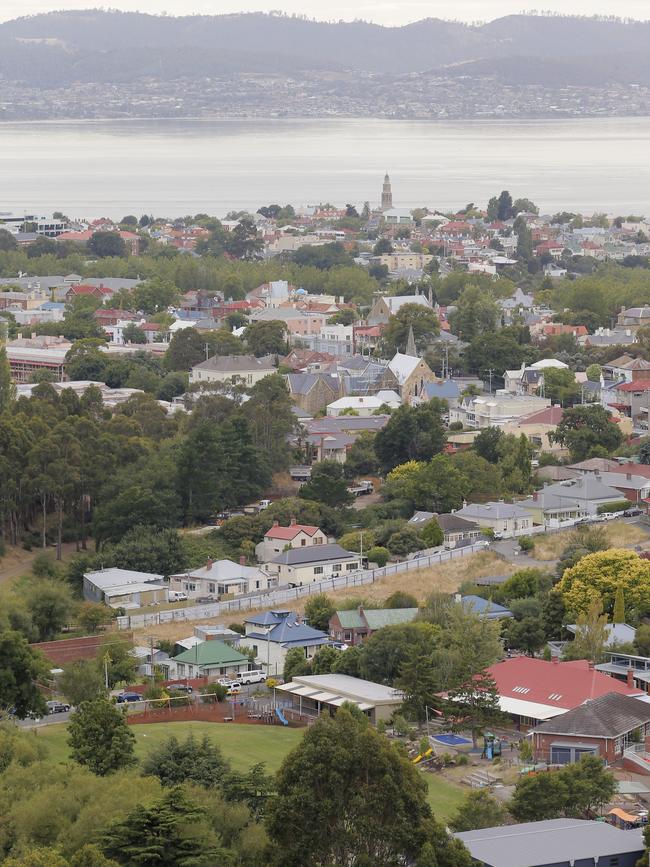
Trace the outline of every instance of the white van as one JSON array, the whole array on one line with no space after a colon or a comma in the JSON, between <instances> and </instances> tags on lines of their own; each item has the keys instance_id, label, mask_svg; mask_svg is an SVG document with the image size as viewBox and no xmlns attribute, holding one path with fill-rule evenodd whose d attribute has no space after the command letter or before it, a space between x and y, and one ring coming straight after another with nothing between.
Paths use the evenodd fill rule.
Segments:
<instances>
[{"instance_id":1,"label":"white van","mask_svg":"<svg viewBox=\"0 0 650 867\"><path fill-rule=\"evenodd\" d=\"M187 593L173 590L168 590L168 602L174 602L187 601L188 597Z\"/></svg>"},{"instance_id":2,"label":"white van","mask_svg":"<svg viewBox=\"0 0 650 867\"><path fill-rule=\"evenodd\" d=\"M240 683L243 684L252 684L261 683L266 680L266 673L260 669L252 670L245 672L239 672L237 676Z\"/></svg>"}]
</instances>

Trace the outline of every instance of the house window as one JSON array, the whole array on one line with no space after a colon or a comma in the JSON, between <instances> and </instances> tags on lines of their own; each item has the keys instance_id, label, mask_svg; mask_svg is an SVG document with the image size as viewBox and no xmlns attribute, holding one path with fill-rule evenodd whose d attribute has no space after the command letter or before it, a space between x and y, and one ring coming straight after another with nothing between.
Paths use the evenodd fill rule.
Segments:
<instances>
[{"instance_id":1,"label":"house window","mask_svg":"<svg viewBox=\"0 0 650 867\"><path fill-rule=\"evenodd\" d=\"M346 564L346 570L349 571L353 571L357 569L358 568L358 564L357 562L354 562Z\"/></svg>"},{"instance_id":2,"label":"house window","mask_svg":"<svg viewBox=\"0 0 650 867\"><path fill-rule=\"evenodd\" d=\"M342 565L340 564L336 564L332 567L334 571L340 571L342 567Z\"/></svg>"},{"instance_id":3,"label":"house window","mask_svg":"<svg viewBox=\"0 0 650 867\"><path fill-rule=\"evenodd\" d=\"M188 583L187 588L189 592L194 592L196 589L196 584L192 583Z\"/></svg>"},{"instance_id":4,"label":"house window","mask_svg":"<svg viewBox=\"0 0 650 867\"><path fill-rule=\"evenodd\" d=\"M344 635L344 641L347 642L351 641L352 639L352 633L350 632L345 632Z\"/></svg>"},{"instance_id":5,"label":"house window","mask_svg":"<svg viewBox=\"0 0 650 867\"><path fill-rule=\"evenodd\" d=\"M314 567L314 574L323 574L324 568L321 566L316 566L318 567Z\"/></svg>"},{"instance_id":6,"label":"house window","mask_svg":"<svg viewBox=\"0 0 650 867\"><path fill-rule=\"evenodd\" d=\"M210 594L214 594L216 592L214 583L209 583L208 586L208 591Z\"/></svg>"},{"instance_id":7,"label":"house window","mask_svg":"<svg viewBox=\"0 0 650 867\"><path fill-rule=\"evenodd\" d=\"M307 540L305 539L301 539L301 545L302 547L306 546Z\"/></svg>"}]
</instances>

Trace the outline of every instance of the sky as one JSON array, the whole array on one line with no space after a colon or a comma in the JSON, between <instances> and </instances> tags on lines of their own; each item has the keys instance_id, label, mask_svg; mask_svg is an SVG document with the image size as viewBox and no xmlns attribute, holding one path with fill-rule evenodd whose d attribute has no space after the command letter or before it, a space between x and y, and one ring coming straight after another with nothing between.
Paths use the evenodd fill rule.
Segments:
<instances>
[{"instance_id":1,"label":"sky","mask_svg":"<svg viewBox=\"0 0 650 867\"><path fill-rule=\"evenodd\" d=\"M347 0L255 0L111 0L107 3L97 0L7 0L0 0L0 21L62 8L71 9L83 9L102 6L124 10L175 15L192 14L220 14L232 12L269 11L280 9L284 12L302 14L322 20L361 18L390 26L400 25L427 17L452 18L471 22L491 20L500 16L537 8L569 14L598 14L624 16L645 20L650 18L649 0L543 0L542 4L523 0L435 0L358 0L354 4Z\"/></svg>"}]
</instances>

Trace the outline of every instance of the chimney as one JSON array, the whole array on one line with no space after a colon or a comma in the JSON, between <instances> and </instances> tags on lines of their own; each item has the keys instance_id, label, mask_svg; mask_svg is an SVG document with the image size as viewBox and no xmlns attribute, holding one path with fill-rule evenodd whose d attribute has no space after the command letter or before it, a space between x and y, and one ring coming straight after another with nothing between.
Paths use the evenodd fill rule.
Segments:
<instances>
[{"instance_id":1,"label":"chimney","mask_svg":"<svg viewBox=\"0 0 650 867\"><path fill-rule=\"evenodd\" d=\"M634 689L634 671L630 666L626 673L626 682L628 687Z\"/></svg>"},{"instance_id":2,"label":"chimney","mask_svg":"<svg viewBox=\"0 0 650 867\"><path fill-rule=\"evenodd\" d=\"M290 526L295 526L297 523L296 518L295 516L291 516L290 521Z\"/></svg>"},{"instance_id":3,"label":"chimney","mask_svg":"<svg viewBox=\"0 0 650 867\"><path fill-rule=\"evenodd\" d=\"M246 557L242 555L239 559L239 562L241 566L245 566L247 561L246 562Z\"/></svg>"},{"instance_id":4,"label":"chimney","mask_svg":"<svg viewBox=\"0 0 650 867\"><path fill-rule=\"evenodd\" d=\"M206 565L206 570L209 571L211 570L212 566L214 561L210 558L208 558Z\"/></svg>"}]
</instances>

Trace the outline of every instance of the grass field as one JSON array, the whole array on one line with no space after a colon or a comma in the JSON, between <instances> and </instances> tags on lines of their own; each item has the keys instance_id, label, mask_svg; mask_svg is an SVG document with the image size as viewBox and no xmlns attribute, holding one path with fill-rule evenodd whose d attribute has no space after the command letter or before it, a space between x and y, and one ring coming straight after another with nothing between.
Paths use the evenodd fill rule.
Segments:
<instances>
[{"instance_id":1,"label":"grass field","mask_svg":"<svg viewBox=\"0 0 650 867\"><path fill-rule=\"evenodd\" d=\"M275 726L238 725L198 722L173 722L135 725L131 729L136 737L136 754L139 759L144 758L152 748L174 734L181 739L192 733L199 739L206 734L220 746L223 754L230 762L234 770L245 771L256 763L265 762L270 773L278 770L286 754L300 742L305 730ZM437 775L426 773L426 779L429 791L428 800L435 814L445 820L453 813L465 794L463 789ZM35 729L36 735L48 746L49 756L54 762L64 762L70 759L67 743L67 727L62 724L47 726Z\"/></svg>"},{"instance_id":2,"label":"grass field","mask_svg":"<svg viewBox=\"0 0 650 867\"><path fill-rule=\"evenodd\" d=\"M650 537L647 531L635 524L627 523L623 521L612 521L593 525L606 534L609 545L615 547L627 547L640 544L645 548L650 541ZM556 534L542 534L534 537L534 550L531 555L536 559L547 561L558 560L562 552L567 546L574 531L567 530Z\"/></svg>"}]
</instances>

